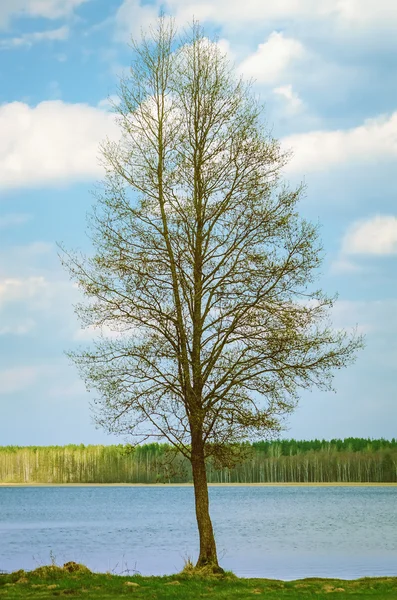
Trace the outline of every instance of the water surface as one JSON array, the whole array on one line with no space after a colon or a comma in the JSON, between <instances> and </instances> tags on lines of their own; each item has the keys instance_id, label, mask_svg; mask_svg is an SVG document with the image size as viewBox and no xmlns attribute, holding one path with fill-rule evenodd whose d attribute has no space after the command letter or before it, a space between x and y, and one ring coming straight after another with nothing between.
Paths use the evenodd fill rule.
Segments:
<instances>
[{"instance_id":1,"label":"water surface","mask_svg":"<svg viewBox=\"0 0 397 600\"><path fill-rule=\"evenodd\" d=\"M215 531L220 561L224 568L233 570L238 576L292 579L315 576L349 578L365 576L397 575L397 487L210 487L211 513ZM0 570L31 569L50 562L50 556L54 556L58 564L71 560L82 562L95 571L138 571L142 574L164 574L179 571L187 557L196 560L198 545L197 527L195 522L193 489L189 487L53 487L0 487Z\"/></svg>"}]
</instances>

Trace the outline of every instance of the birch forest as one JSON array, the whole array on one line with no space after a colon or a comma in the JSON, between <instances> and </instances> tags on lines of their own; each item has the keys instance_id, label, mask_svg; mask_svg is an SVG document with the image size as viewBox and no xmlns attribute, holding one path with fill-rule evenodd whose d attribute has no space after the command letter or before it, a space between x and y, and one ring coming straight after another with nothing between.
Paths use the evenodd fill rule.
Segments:
<instances>
[{"instance_id":1,"label":"birch forest","mask_svg":"<svg viewBox=\"0 0 397 600\"><path fill-rule=\"evenodd\" d=\"M303 441L289 440L248 443L241 446L243 460L232 468L218 468L212 461L207 462L208 482L214 483L359 482L397 482L397 440L348 438L344 439ZM121 445L103 445L31 446L26 447L10 446L0 447L0 483L6 483L181 483L188 483L193 481L189 463L183 456L172 451L171 447L164 444L152 443L132 448Z\"/></svg>"}]
</instances>

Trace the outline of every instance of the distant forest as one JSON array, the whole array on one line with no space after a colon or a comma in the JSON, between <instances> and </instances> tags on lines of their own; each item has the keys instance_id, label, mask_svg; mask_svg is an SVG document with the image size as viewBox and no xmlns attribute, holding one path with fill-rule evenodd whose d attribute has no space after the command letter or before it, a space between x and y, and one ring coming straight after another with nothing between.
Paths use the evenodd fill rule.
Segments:
<instances>
[{"instance_id":1,"label":"distant forest","mask_svg":"<svg viewBox=\"0 0 397 600\"><path fill-rule=\"evenodd\" d=\"M238 447L243 459L238 465L220 468L209 458L207 466L209 483L323 482L397 482L397 442L394 438L390 441L383 439L346 438L346 439L299 441L293 439L278 441L265 441L243 444ZM175 453L169 445L153 443L139 446L134 449L121 445L102 446L98 445L78 445L34 447L0 446L0 482L5 483L177 483L192 482L190 464L181 454Z\"/></svg>"}]
</instances>

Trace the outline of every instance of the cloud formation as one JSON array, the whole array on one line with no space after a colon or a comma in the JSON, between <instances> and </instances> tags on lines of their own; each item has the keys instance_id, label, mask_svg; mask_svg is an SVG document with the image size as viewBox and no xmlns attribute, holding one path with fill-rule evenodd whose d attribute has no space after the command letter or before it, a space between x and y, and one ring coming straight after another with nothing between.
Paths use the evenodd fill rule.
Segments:
<instances>
[{"instance_id":1,"label":"cloud formation","mask_svg":"<svg viewBox=\"0 0 397 600\"><path fill-rule=\"evenodd\" d=\"M31 387L38 379L41 371L40 367L25 366L21 367L16 367L3 370L0 371L0 395L8 395Z\"/></svg>"},{"instance_id":2,"label":"cloud formation","mask_svg":"<svg viewBox=\"0 0 397 600\"><path fill-rule=\"evenodd\" d=\"M141 29L146 30L149 26L153 24L158 15L159 9L159 4L148 4L142 5L140 0L124 0L124 1L116 12L115 20L116 26L116 37L117 41L124 42L129 41L131 37L135 37L140 35Z\"/></svg>"},{"instance_id":3,"label":"cloud formation","mask_svg":"<svg viewBox=\"0 0 397 600\"><path fill-rule=\"evenodd\" d=\"M6 278L0 281L0 308L6 304L21 300L28 302L32 300L39 303L43 302L48 292L48 283L43 276L37 277L29 277L24 279L20 278Z\"/></svg>"},{"instance_id":4,"label":"cloud formation","mask_svg":"<svg viewBox=\"0 0 397 600\"><path fill-rule=\"evenodd\" d=\"M276 2L265 2L261 0L247 0L243 3L239 0L217 0L211 3L206 0L166 0L163 4L165 11L170 12L176 16L178 22L185 22L194 16L201 21L210 21L223 25L238 25L250 23L254 24L278 21L306 21L323 20L338 27L346 27L353 24L360 27L376 26L391 27L397 22L397 6L394 0L379 0L375 3L371 0L345 0L337 2L333 0L323 0L319 2L315 0L280 0ZM124 0L123 6L130 7L130 15L133 7L138 11L143 8L138 0ZM157 0L154 6L159 7L162 3Z\"/></svg>"},{"instance_id":5,"label":"cloud formation","mask_svg":"<svg viewBox=\"0 0 397 600\"><path fill-rule=\"evenodd\" d=\"M385 300L338 300L335 304L332 311L333 324L338 328L349 329L358 326L360 332L364 333L379 334L381 340L388 333L392 334L394 339L397 331L397 320L394 318L397 310L397 299L389 299Z\"/></svg>"},{"instance_id":6,"label":"cloud formation","mask_svg":"<svg viewBox=\"0 0 397 600\"><path fill-rule=\"evenodd\" d=\"M4 229L9 228L23 224L29 221L33 217L29 214L25 213L7 213L9 214L0 215L0 229Z\"/></svg>"},{"instance_id":7,"label":"cloud formation","mask_svg":"<svg viewBox=\"0 0 397 600\"><path fill-rule=\"evenodd\" d=\"M106 138L117 139L120 133L113 116L102 103L100 108L82 104L70 104L59 101L45 101L33 107L21 102L14 102L0 106L0 126L2 133L0 144L0 188L17 188L59 184L92 179L104 175L98 161L100 142ZM293 149L293 157L286 167L286 171L293 173L324 171L330 168L356 163L369 163L381 159L389 159L397 156L397 111L390 115L367 120L360 126L344 130L320 130L287 136L281 140L283 148ZM298 111L303 104L289 84L272 89L274 93L283 97L290 105L290 110Z\"/></svg>"},{"instance_id":8,"label":"cloud formation","mask_svg":"<svg viewBox=\"0 0 397 600\"><path fill-rule=\"evenodd\" d=\"M100 142L107 136L115 138L119 135L113 114L85 104L68 104L61 101L45 101L32 108L25 103L15 102L0 106L0 128L2 132L0 143L0 188L11 188L34 187L50 184L68 183L78 180L88 180L102 175L103 172L98 162L98 150Z\"/></svg>"},{"instance_id":9,"label":"cloud formation","mask_svg":"<svg viewBox=\"0 0 397 600\"><path fill-rule=\"evenodd\" d=\"M355 222L348 230L343 240L342 251L346 254L386 255L397 254L397 217L389 215L379 215L372 218Z\"/></svg>"},{"instance_id":10,"label":"cloud formation","mask_svg":"<svg viewBox=\"0 0 397 600\"><path fill-rule=\"evenodd\" d=\"M266 42L259 45L256 51L242 62L239 66L239 70L244 76L255 79L260 83L275 83L280 79L291 65L305 56L305 51L303 45L297 40L292 38L286 37L282 33L273 31Z\"/></svg>"},{"instance_id":11,"label":"cloud formation","mask_svg":"<svg viewBox=\"0 0 397 600\"><path fill-rule=\"evenodd\" d=\"M284 100L285 106L285 110L290 114L295 114L301 111L304 105L301 99L298 94L294 92L291 84L287 84L273 89L273 93L280 97Z\"/></svg>"},{"instance_id":12,"label":"cloud formation","mask_svg":"<svg viewBox=\"0 0 397 600\"><path fill-rule=\"evenodd\" d=\"M34 329L36 325L34 319L27 319L17 320L13 319L12 322L8 321L6 325L0 327L0 335L24 335L28 333Z\"/></svg>"},{"instance_id":13,"label":"cloud formation","mask_svg":"<svg viewBox=\"0 0 397 600\"><path fill-rule=\"evenodd\" d=\"M89 0L15 0L9 1L8 0L0 2L0 28L5 28L13 18L23 17L42 18L53 20L70 16L76 8Z\"/></svg>"},{"instance_id":14,"label":"cloud formation","mask_svg":"<svg viewBox=\"0 0 397 600\"><path fill-rule=\"evenodd\" d=\"M33 46L34 44L47 41L65 41L69 36L70 31L68 26L65 25L55 29L44 31L24 34L20 36L2 40L0 42L0 48L5 49L12 49L24 47L29 48Z\"/></svg>"},{"instance_id":15,"label":"cloud formation","mask_svg":"<svg viewBox=\"0 0 397 600\"><path fill-rule=\"evenodd\" d=\"M286 169L291 172L323 171L332 167L353 162L359 162L363 163L384 158L397 156L397 111L389 116L382 115L374 119L368 119L360 126L345 130L323 131L313 131L301 134L288 136L282 140L283 146L293 150L294 155Z\"/></svg>"}]
</instances>

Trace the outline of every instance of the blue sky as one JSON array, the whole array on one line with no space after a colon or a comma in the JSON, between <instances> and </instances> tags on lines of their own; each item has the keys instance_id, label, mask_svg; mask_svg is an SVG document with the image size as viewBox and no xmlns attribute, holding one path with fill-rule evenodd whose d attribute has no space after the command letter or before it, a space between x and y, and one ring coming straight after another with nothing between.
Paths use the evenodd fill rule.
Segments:
<instances>
[{"instance_id":1,"label":"blue sky","mask_svg":"<svg viewBox=\"0 0 397 600\"><path fill-rule=\"evenodd\" d=\"M285 172L290 183L305 180L308 189L301 205L302 214L320 223L326 257L319 280L326 292L340 292L333 316L335 327L358 328L366 334L366 349L359 354L356 364L335 376L336 393L304 393L298 409L289 419L285 436L298 438L362 436L390 438L396 436L397 408L397 184L395 175L397 154L397 79L395 75L397 4L392 0L285 0L278 2L223 0L170 0L164 3L112 0L14 0L0 5L0 444L112 443L124 441L94 428L89 411L90 397L63 352L89 340L75 318L72 305L78 294L59 264L56 242L63 241L67 247L89 248L85 232L85 214L92 204L91 190L102 175L97 159L100 140L118 135L106 99L116 93L118 78L130 64L129 38L148 26L161 8L183 26L195 15L235 62L237 70L256 80L255 88L266 105L267 122L284 147L293 149L294 156Z\"/></svg>"}]
</instances>

